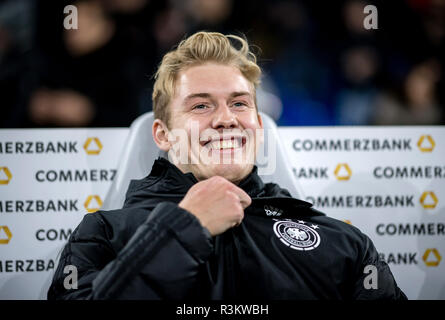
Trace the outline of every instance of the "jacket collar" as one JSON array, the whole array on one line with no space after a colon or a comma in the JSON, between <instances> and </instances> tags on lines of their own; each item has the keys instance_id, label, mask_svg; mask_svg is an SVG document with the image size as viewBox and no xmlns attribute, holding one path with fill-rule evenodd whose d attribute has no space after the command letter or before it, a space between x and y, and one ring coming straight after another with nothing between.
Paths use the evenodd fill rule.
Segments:
<instances>
[{"instance_id":1,"label":"jacket collar","mask_svg":"<svg viewBox=\"0 0 445 320\"><path fill-rule=\"evenodd\" d=\"M133 180L128 190L124 208L137 206L140 207L154 207L160 200L167 201L179 202L193 185L198 182L195 176L191 173L184 173L166 159L164 158L158 158L155 162L149 175L145 178L141 180ZM311 216L316 215L325 215L311 208L313 204L293 198L286 190L281 188L276 184L270 183L264 184L257 171L256 165L250 174L240 182L238 186L244 190L252 199L252 205L247 208L247 212L256 215L265 215L266 209L279 212L283 211L282 218L292 218L307 215Z\"/></svg>"},{"instance_id":2,"label":"jacket collar","mask_svg":"<svg viewBox=\"0 0 445 320\"><path fill-rule=\"evenodd\" d=\"M154 163L149 177L163 177L163 179L167 179L168 183L163 185L168 188L170 192L173 190L178 194L182 193L184 194L198 181L194 175L190 172L185 174L174 165L164 158L158 158ZM242 189L251 197L257 197L264 188L264 183L258 175L256 166L255 165L250 174L243 179L238 185Z\"/></svg>"}]
</instances>

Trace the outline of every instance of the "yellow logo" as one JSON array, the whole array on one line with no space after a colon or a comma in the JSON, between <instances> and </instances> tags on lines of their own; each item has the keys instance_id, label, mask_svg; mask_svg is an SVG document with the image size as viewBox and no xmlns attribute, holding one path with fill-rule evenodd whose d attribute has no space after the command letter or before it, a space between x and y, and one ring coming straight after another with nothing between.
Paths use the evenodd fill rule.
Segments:
<instances>
[{"instance_id":1,"label":"yellow logo","mask_svg":"<svg viewBox=\"0 0 445 320\"><path fill-rule=\"evenodd\" d=\"M437 249L435 248L431 248L433 249L427 249L424 254L422 258L427 267L434 267L438 266L441 260L441 257ZM434 255L435 259L436 260L430 261L428 261L428 259L431 253Z\"/></svg>"},{"instance_id":2,"label":"yellow logo","mask_svg":"<svg viewBox=\"0 0 445 320\"><path fill-rule=\"evenodd\" d=\"M346 219L342 221L345 222L347 224L352 225L351 221Z\"/></svg>"},{"instance_id":3,"label":"yellow logo","mask_svg":"<svg viewBox=\"0 0 445 320\"><path fill-rule=\"evenodd\" d=\"M4 184L4 185L8 184L11 179L12 179L12 175L8 168L6 167L0 167L0 185ZM6 179L3 178L6 176ZM3 175L2 173L3 171Z\"/></svg>"},{"instance_id":4,"label":"yellow logo","mask_svg":"<svg viewBox=\"0 0 445 320\"><path fill-rule=\"evenodd\" d=\"M429 135L422 135L419 139L417 145L421 152L432 152L435 146L435 142L431 136ZM429 145L425 146L426 142L425 141L426 139Z\"/></svg>"},{"instance_id":5,"label":"yellow logo","mask_svg":"<svg viewBox=\"0 0 445 320\"><path fill-rule=\"evenodd\" d=\"M426 191L421 195L420 202L424 209L434 209L436 206L438 202L438 198L436 196L433 191ZM427 198L431 201L426 202Z\"/></svg>"},{"instance_id":6,"label":"yellow logo","mask_svg":"<svg viewBox=\"0 0 445 320\"><path fill-rule=\"evenodd\" d=\"M8 244L11 238L12 238L12 234L7 226L0 226L0 244ZM6 235L6 239L4 236L2 235Z\"/></svg>"},{"instance_id":7,"label":"yellow logo","mask_svg":"<svg viewBox=\"0 0 445 320\"><path fill-rule=\"evenodd\" d=\"M89 195L84 204L84 206L88 213L93 213L99 210L101 207L103 203L101 199L98 195Z\"/></svg>"},{"instance_id":8,"label":"yellow logo","mask_svg":"<svg viewBox=\"0 0 445 320\"><path fill-rule=\"evenodd\" d=\"M334 172L334 174L338 180L349 180L349 179L352 174L352 172L350 168L347 163L339 163L335 169ZM344 168L343 170L341 169Z\"/></svg>"},{"instance_id":9,"label":"yellow logo","mask_svg":"<svg viewBox=\"0 0 445 320\"><path fill-rule=\"evenodd\" d=\"M88 155L98 155L101 151L103 147L102 143L100 141L97 137L91 137L87 139L83 147L84 147L84 149ZM95 146L91 146L91 144L93 141L96 146L96 148L93 147Z\"/></svg>"}]
</instances>

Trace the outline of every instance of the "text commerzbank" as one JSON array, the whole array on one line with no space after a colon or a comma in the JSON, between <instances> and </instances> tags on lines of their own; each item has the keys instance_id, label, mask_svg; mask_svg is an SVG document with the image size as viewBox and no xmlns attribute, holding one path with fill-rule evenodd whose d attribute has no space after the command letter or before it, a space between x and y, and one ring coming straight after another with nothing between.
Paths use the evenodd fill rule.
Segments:
<instances>
[{"instance_id":1,"label":"text commerzbank","mask_svg":"<svg viewBox=\"0 0 445 320\"><path fill-rule=\"evenodd\" d=\"M360 139L298 139L294 140L292 145L294 150L299 152L304 151L308 152L311 151L353 151L357 152L382 151L413 151L413 146L412 139L408 138L396 139L391 139L364 138Z\"/></svg>"},{"instance_id":2,"label":"text commerzbank","mask_svg":"<svg viewBox=\"0 0 445 320\"><path fill-rule=\"evenodd\" d=\"M406 178L424 178L428 179L439 178L445 178L445 166L439 166L378 166L374 167L373 171L373 176L378 179L390 179L397 178L401 179Z\"/></svg>"},{"instance_id":3,"label":"text commerzbank","mask_svg":"<svg viewBox=\"0 0 445 320\"><path fill-rule=\"evenodd\" d=\"M112 181L116 175L117 169L61 169L59 170L37 170L35 174L35 180L39 182L97 182Z\"/></svg>"},{"instance_id":4,"label":"text commerzbank","mask_svg":"<svg viewBox=\"0 0 445 320\"><path fill-rule=\"evenodd\" d=\"M71 154L79 152L78 143L77 141L15 141L5 141L0 143L0 154Z\"/></svg>"}]
</instances>

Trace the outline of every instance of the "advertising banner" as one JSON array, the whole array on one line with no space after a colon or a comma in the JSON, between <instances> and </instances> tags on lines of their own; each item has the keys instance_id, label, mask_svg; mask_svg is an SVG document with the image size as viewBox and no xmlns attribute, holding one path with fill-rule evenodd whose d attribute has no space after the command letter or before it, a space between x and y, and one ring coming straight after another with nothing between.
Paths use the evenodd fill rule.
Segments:
<instances>
[{"instance_id":1,"label":"advertising banner","mask_svg":"<svg viewBox=\"0 0 445 320\"><path fill-rule=\"evenodd\" d=\"M439 127L305 127L301 128L279 128L294 174L304 193L304 200L313 203L316 208L334 218L353 224L372 239L382 257L389 265L400 287L410 299L445 299L445 267L442 260L445 253L445 146L445 128Z\"/></svg>"},{"instance_id":2,"label":"advertising banner","mask_svg":"<svg viewBox=\"0 0 445 320\"><path fill-rule=\"evenodd\" d=\"M47 290L58 260L59 255L71 233L80 222L85 213L97 211L100 207L115 174L120 152L125 142L128 129L46 129L0 130L0 299L45 299Z\"/></svg>"}]
</instances>

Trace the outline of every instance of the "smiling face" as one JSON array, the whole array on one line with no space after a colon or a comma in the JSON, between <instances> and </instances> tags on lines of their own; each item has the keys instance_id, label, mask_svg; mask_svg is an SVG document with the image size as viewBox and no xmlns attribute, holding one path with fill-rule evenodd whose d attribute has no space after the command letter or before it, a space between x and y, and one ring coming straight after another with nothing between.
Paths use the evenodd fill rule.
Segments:
<instances>
[{"instance_id":1,"label":"smiling face","mask_svg":"<svg viewBox=\"0 0 445 320\"><path fill-rule=\"evenodd\" d=\"M213 63L207 63L187 68L179 73L176 81L175 94L168 107L170 116L168 128L161 120L157 119L153 126L153 135L158 146L165 151L169 151L170 160L184 173L191 172L199 181L218 175L237 183L247 176L252 170L257 148L260 142L257 136L258 129L262 129L262 122L255 105L254 87L242 74L236 67Z\"/></svg>"}]
</instances>

